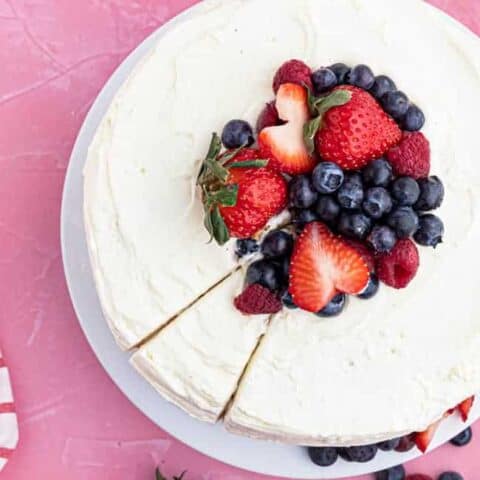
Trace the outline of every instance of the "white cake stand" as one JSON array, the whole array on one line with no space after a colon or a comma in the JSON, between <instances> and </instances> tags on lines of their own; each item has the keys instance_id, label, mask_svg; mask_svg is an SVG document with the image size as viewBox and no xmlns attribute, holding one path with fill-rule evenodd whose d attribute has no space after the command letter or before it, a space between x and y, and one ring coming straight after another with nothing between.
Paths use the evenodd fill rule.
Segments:
<instances>
[{"instance_id":1,"label":"white cake stand","mask_svg":"<svg viewBox=\"0 0 480 480\"><path fill-rule=\"evenodd\" d=\"M78 137L71 156L64 187L61 220L61 237L64 267L71 298L81 326L95 354L111 378L130 401L157 425L184 443L210 457L237 467L256 472L281 477L313 479L346 477L374 472L418 457L421 453L416 449L403 454L380 452L374 460L365 464L350 463L340 460L333 466L326 468L317 467L311 463L304 448L257 441L229 434L221 424L213 426L194 420L182 411L165 401L128 363L129 355L120 351L115 343L104 319L96 292L90 267L82 216L83 192L83 182L82 171L87 154L88 147L101 120L116 92L138 62L168 30L196 13L198 6L194 6L162 26L134 50L111 77L96 100L85 120ZM457 418L451 417L442 423L431 448L441 445L467 427ZM480 407L477 403L470 417L470 423L480 417ZM447 22L453 23L460 28L465 28L444 14L435 10Z\"/></svg>"}]
</instances>

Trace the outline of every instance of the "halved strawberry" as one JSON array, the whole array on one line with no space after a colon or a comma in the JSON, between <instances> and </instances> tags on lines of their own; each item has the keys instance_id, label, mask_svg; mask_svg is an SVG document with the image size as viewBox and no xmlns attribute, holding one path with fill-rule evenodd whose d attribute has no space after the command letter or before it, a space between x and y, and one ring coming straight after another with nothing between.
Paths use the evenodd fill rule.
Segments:
<instances>
[{"instance_id":1,"label":"halved strawberry","mask_svg":"<svg viewBox=\"0 0 480 480\"><path fill-rule=\"evenodd\" d=\"M462 402L457 407L461 415L463 421L465 422L468 420L469 414L474 402L475 397L471 396Z\"/></svg>"},{"instance_id":2,"label":"halved strawberry","mask_svg":"<svg viewBox=\"0 0 480 480\"><path fill-rule=\"evenodd\" d=\"M435 434L442 419L440 419L429 426L425 431L421 432L416 432L414 436L414 441L416 445L422 453L425 453L428 448Z\"/></svg>"},{"instance_id":3,"label":"halved strawberry","mask_svg":"<svg viewBox=\"0 0 480 480\"><path fill-rule=\"evenodd\" d=\"M342 292L350 294L358 294L365 288L369 280L369 269L361 254L342 239L331 232L326 225L320 222L313 222L307 225L298 239L291 259L289 279L289 290L296 305L305 310L313 312L318 312L327 305L338 292Z\"/></svg>"},{"instance_id":4,"label":"halved strawberry","mask_svg":"<svg viewBox=\"0 0 480 480\"><path fill-rule=\"evenodd\" d=\"M263 157L272 159L269 164L269 168L275 168L282 172L292 175L306 173L313 170L317 162L308 152L304 140L303 132L304 126L310 118L308 103L308 97L306 89L302 86L290 83L286 83L281 85L278 91L275 105L280 119L287 122L282 125L264 128L259 135L258 142L261 153Z\"/></svg>"}]
</instances>

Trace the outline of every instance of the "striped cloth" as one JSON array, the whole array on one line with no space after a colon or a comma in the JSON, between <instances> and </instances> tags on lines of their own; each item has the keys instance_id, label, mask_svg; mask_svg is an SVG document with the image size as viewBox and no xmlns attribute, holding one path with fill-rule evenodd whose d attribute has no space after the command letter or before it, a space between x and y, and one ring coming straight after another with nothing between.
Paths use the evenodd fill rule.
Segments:
<instances>
[{"instance_id":1,"label":"striped cloth","mask_svg":"<svg viewBox=\"0 0 480 480\"><path fill-rule=\"evenodd\" d=\"M5 465L9 457L17 445L18 439L18 425L14 407L13 398L8 371L0 350L0 472Z\"/></svg>"}]
</instances>

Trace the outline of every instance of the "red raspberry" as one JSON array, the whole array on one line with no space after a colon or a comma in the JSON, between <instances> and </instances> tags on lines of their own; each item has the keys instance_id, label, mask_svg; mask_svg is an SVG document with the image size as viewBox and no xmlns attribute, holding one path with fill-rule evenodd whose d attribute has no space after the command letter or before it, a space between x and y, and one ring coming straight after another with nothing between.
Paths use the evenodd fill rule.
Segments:
<instances>
[{"instance_id":1,"label":"red raspberry","mask_svg":"<svg viewBox=\"0 0 480 480\"><path fill-rule=\"evenodd\" d=\"M356 240L349 239L346 240L349 245L356 249L358 253L362 256L370 272L375 272L375 260L374 253L366 244Z\"/></svg>"},{"instance_id":2,"label":"red raspberry","mask_svg":"<svg viewBox=\"0 0 480 480\"><path fill-rule=\"evenodd\" d=\"M410 176L416 179L428 176L430 171L430 147L428 139L420 132L404 132L402 139L399 145L393 148L387 153L387 157L392 166L394 174L401 176Z\"/></svg>"},{"instance_id":3,"label":"red raspberry","mask_svg":"<svg viewBox=\"0 0 480 480\"><path fill-rule=\"evenodd\" d=\"M408 475L406 478L406 480L434 480L430 476L422 474L411 474L413 475Z\"/></svg>"},{"instance_id":4,"label":"red raspberry","mask_svg":"<svg viewBox=\"0 0 480 480\"><path fill-rule=\"evenodd\" d=\"M280 120L278 114L274 101L273 101L266 104L266 105L260 114L257 121L256 127L257 133L258 133L265 128L273 126L276 126L280 124Z\"/></svg>"},{"instance_id":5,"label":"red raspberry","mask_svg":"<svg viewBox=\"0 0 480 480\"><path fill-rule=\"evenodd\" d=\"M239 311L245 314L269 314L278 313L282 308L282 303L270 290L258 284L251 284L243 292L234 299L234 305Z\"/></svg>"},{"instance_id":6,"label":"red raspberry","mask_svg":"<svg viewBox=\"0 0 480 480\"><path fill-rule=\"evenodd\" d=\"M282 84L287 83L292 83L304 86L308 86L312 90L311 69L302 61L293 59L283 64L276 73L273 82L273 89L276 94Z\"/></svg>"},{"instance_id":7,"label":"red raspberry","mask_svg":"<svg viewBox=\"0 0 480 480\"><path fill-rule=\"evenodd\" d=\"M379 279L389 286L399 289L407 286L416 274L419 266L419 254L416 245L409 239L404 239L397 242L394 248L388 253L382 254L378 256L376 266Z\"/></svg>"}]
</instances>

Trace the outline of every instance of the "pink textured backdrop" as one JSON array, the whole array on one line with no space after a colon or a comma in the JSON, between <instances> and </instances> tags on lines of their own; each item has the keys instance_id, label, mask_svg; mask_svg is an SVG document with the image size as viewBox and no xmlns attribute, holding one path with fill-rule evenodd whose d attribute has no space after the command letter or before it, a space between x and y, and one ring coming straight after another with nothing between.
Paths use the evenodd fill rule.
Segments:
<instances>
[{"instance_id":1,"label":"pink textured backdrop","mask_svg":"<svg viewBox=\"0 0 480 480\"><path fill-rule=\"evenodd\" d=\"M62 186L70 152L80 126L92 102L108 77L127 54L154 29L196 1L192 0L0 0L0 279L0 343L11 368L20 421L21 443L2 476L5 480L94 480L152 480L155 465L160 464L168 474L188 469L190 480L240 480L264 478L237 470L202 456L160 430L131 405L114 386L94 357L79 327L70 302L63 275L59 241L59 217ZM409 465L407 470L435 474L446 468L460 470L467 480L479 479L480 430L477 426L475 442L463 450L447 446ZM476 31L480 34L480 0L430 0Z\"/></svg>"}]
</instances>

